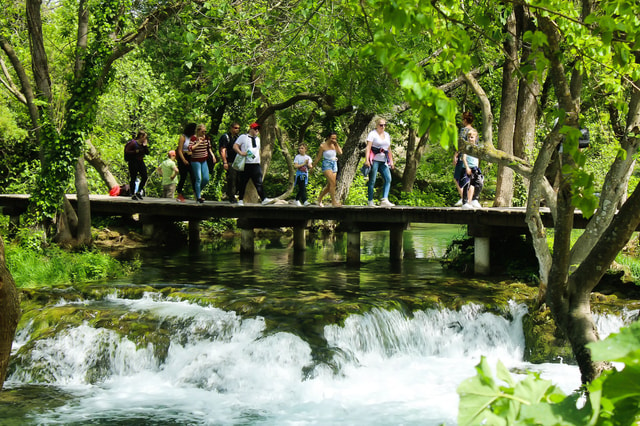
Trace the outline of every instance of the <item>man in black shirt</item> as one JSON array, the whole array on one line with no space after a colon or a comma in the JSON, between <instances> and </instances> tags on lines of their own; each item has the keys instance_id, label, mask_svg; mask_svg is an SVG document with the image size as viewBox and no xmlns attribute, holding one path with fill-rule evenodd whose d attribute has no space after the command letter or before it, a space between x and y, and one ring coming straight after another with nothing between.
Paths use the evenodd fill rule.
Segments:
<instances>
[{"instance_id":1,"label":"man in black shirt","mask_svg":"<svg viewBox=\"0 0 640 426\"><path fill-rule=\"evenodd\" d=\"M235 142L239 135L240 124L236 122L233 122L230 127L228 132L222 135L219 140L219 150L227 176L226 190L227 198L230 203L236 203L237 171L231 167L236 155L236 153L233 148Z\"/></svg>"}]
</instances>

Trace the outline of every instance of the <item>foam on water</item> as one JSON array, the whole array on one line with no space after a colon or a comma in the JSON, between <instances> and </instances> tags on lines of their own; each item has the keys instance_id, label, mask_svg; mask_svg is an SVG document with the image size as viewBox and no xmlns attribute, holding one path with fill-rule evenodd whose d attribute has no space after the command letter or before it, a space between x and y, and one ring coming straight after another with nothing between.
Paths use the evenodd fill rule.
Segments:
<instances>
[{"instance_id":1,"label":"foam on water","mask_svg":"<svg viewBox=\"0 0 640 426\"><path fill-rule=\"evenodd\" d=\"M332 359L317 361L309 343L290 333L268 332L263 318L243 318L231 312L150 294L140 300L126 300L113 295L106 303L162 319L164 330L171 330L169 350L163 358L157 355L152 344L142 347L113 331L82 324L36 344L25 362L8 378L10 387L33 382L36 377L46 377L48 385L63 388L75 396L61 407L33 416L37 424L82 423L89 419L110 422L151 422L190 424L326 425L456 424L458 400L456 389L459 383L475 374L474 368L483 354L493 362L499 359L508 367L529 368L522 360L524 341L521 322L526 308L512 304L503 317L484 312L479 306L468 305L457 311L444 309L414 312L410 317L399 311L377 309L347 318L344 325L329 325L323 330ZM537 367L568 392L580 385L577 367L556 364ZM601 318L601 323L609 325L613 319ZM20 340L26 341L27 335L22 333Z\"/></svg>"}]
</instances>

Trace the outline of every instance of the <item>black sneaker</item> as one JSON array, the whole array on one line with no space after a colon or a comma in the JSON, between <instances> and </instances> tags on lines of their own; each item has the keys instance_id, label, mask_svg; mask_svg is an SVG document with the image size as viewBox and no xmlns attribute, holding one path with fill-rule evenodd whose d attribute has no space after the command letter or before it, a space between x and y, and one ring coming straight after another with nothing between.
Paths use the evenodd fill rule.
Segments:
<instances>
[{"instance_id":1,"label":"black sneaker","mask_svg":"<svg viewBox=\"0 0 640 426\"><path fill-rule=\"evenodd\" d=\"M133 194L131 198L132 200L137 201L138 199L136 195L137 194Z\"/></svg>"},{"instance_id":2,"label":"black sneaker","mask_svg":"<svg viewBox=\"0 0 640 426\"><path fill-rule=\"evenodd\" d=\"M138 200L143 200L143 198L141 194L142 193L136 193L136 196Z\"/></svg>"}]
</instances>

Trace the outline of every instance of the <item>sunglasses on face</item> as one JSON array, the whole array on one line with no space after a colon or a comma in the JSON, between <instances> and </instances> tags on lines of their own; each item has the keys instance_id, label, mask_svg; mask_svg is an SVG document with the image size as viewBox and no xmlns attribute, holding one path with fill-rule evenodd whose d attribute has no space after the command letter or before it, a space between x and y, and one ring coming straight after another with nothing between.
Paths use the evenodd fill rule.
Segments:
<instances>
[{"instance_id":1,"label":"sunglasses on face","mask_svg":"<svg viewBox=\"0 0 640 426\"><path fill-rule=\"evenodd\" d=\"M386 127L386 124L379 124L380 127Z\"/></svg>"}]
</instances>

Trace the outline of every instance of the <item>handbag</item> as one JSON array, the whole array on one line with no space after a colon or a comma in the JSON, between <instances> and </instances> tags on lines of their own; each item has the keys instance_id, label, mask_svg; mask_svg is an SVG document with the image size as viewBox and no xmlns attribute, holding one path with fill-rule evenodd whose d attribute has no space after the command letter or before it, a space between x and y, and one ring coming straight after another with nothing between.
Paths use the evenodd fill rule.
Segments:
<instances>
[{"instance_id":1,"label":"handbag","mask_svg":"<svg viewBox=\"0 0 640 426\"><path fill-rule=\"evenodd\" d=\"M361 174L365 177L366 177L369 175L371 168L370 166L364 165L363 165L360 170Z\"/></svg>"},{"instance_id":2,"label":"handbag","mask_svg":"<svg viewBox=\"0 0 640 426\"><path fill-rule=\"evenodd\" d=\"M232 168L237 171L244 171L245 165L246 157L241 155L236 155L236 156L232 164Z\"/></svg>"}]
</instances>

